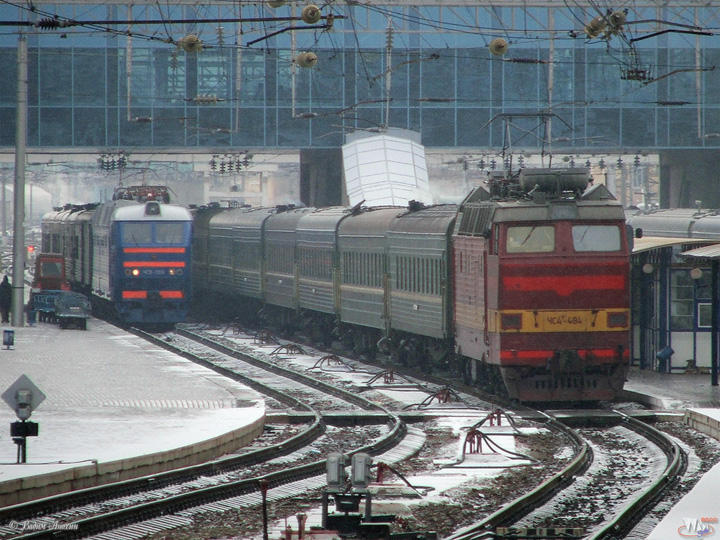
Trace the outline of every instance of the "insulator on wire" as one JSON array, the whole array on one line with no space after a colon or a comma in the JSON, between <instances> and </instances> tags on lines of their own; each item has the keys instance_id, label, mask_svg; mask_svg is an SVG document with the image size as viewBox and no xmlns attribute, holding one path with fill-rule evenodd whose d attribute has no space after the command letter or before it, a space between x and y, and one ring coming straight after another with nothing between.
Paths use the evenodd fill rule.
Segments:
<instances>
[{"instance_id":1,"label":"insulator on wire","mask_svg":"<svg viewBox=\"0 0 720 540\"><path fill-rule=\"evenodd\" d=\"M217 29L217 38L218 44L221 48L224 44L224 29L222 26L218 26Z\"/></svg>"},{"instance_id":2,"label":"insulator on wire","mask_svg":"<svg viewBox=\"0 0 720 540\"><path fill-rule=\"evenodd\" d=\"M65 28L71 26L71 23L67 21L56 19L58 18L43 18L33 24L34 26L41 29L46 30L61 28Z\"/></svg>"},{"instance_id":3,"label":"insulator on wire","mask_svg":"<svg viewBox=\"0 0 720 540\"><path fill-rule=\"evenodd\" d=\"M190 34L185 36L177 41L177 46L181 48L187 52L193 53L202 51L203 43L197 35Z\"/></svg>"},{"instance_id":4,"label":"insulator on wire","mask_svg":"<svg viewBox=\"0 0 720 540\"><path fill-rule=\"evenodd\" d=\"M319 8L313 4L309 4L303 8L301 14L301 18L305 23L309 24L313 24L317 22L321 19L321 12Z\"/></svg>"},{"instance_id":5,"label":"insulator on wire","mask_svg":"<svg viewBox=\"0 0 720 540\"><path fill-rule=\"evenodd\" d=\"M214 94L199 94L192 100L199 104L216 104L220 102L225 100L218 98L218 96Z\"/></svg>"}]
</instances>

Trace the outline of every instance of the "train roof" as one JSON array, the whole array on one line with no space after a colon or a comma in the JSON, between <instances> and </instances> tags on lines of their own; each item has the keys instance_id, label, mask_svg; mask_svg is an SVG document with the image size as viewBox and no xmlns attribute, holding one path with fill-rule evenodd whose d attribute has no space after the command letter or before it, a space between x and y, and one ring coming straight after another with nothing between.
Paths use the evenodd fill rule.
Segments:
<instances>
[{"instance_id":1,"label":"train roof","mask_svg":"<svg viewBox=\"0 0 720 540\"><path fill-rule=\"evenodd\" d=\"M149 201L144 204L133 204L116 208L113 214L112 220L116 221L192 221L192 217L188 209L177 205L162 204L156 201Z\"/></svg>"},{"instance_id":2,"label":"train roof","mask_svg":"<svg viewBox=\"0 0 720 540\"><path fill-rule=\"evenodd\" d=\"M372 207L365 208L360 212L343 221L339 227L339 238L360 237L369 237L367 236L381 237L385 236L389 227L391 222L398 216L407 212L407 207Z\"/></svg>"},{"instance_id":3,"label":"train roof","mask_svg":"<svg viewBox=\"0 0 720 540\"><path fill-rule=\"evenodd\" d=\"M641 212L627 213L627 223L635 229L642 229L642 236L685 238L698 238L720 240L720 216L716 210L708 210L704 211L690 208L679 208L677 209L661 209L645 213Z\"/></svg>"},{"instance_id":4,"label":"train roof","mask_svg":"<svg viewBox=\"0 0 720 540\"><path fill-rule=\"evenodd\" d=\"M437 205L412 209L399 216L392 222L389 233L445 233L449 226L453 224L457 216L458 209L458 205L452 204L445 205Z\"/></svg>"}]
</instances>

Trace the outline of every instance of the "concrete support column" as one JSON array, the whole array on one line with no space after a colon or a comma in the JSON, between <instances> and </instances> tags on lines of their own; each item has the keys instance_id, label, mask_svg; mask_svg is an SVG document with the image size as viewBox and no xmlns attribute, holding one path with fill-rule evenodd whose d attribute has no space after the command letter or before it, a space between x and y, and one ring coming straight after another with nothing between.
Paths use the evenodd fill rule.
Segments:
<instances>
[{"instance_id":1,"label":"concrete support column","mask_svg":"<svg viewBox=\"0 0 720 540\"><path fill-rule=\"evenodd\" d=\"M718 165L720 161L720 149L705 149L703 150L664 150L659 152L660 160L660 175L659 200L661 208L693 208L697 206L696 201L700 201L703 208L720 208L720 169Z\"/></svg>"}]
</instances>

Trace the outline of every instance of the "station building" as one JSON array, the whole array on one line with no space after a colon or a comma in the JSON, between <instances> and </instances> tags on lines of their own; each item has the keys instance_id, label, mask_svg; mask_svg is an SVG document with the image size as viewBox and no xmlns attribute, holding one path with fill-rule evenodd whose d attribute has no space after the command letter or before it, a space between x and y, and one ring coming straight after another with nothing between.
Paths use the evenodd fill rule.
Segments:
<instances>
[{"instance_id":1,"label":"station building","mask_svg":"<svg viewBox=\"0 0 720 540\"><path fill-rule=\"evenodd\" d=\"M720 42L715 34L720 23L719 8L709 3L640 1L622 9L599 12L596 3L540 0L529 2L410 1L332 3L318 6L319 20L307 16L307 3L194 1L120 3L82 0L73 2L2 2L0 44L0 176L11 176L16 130L18 49L22 35L28 46L28 165L37 182L82 181L95 186L127 181L129 176L183 182L182 194L255 203L273 202L273 197L296 198L311 206L342 203L342 145L348 132L394 128L418 131L427 150L430 179L441 186L436 191L461 197L484 171L502 167L509 155L589 165L612 185L623 202L688 207L700 198L707 207L720 207L717 164L720 139Z\"/></svg>"}]
</instances>

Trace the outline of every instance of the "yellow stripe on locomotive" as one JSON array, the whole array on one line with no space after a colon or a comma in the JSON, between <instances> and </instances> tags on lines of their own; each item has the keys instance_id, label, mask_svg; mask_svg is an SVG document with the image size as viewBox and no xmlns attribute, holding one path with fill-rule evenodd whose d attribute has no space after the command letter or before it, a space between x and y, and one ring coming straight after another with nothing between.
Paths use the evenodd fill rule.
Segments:
<instances>
[{"instance_id":1,"label":"yellow stripe on locomotive","mask_svg":"<svg viewBox=\"0 0 720 540\"><path fill-rule=\"evenodd\" d=\"M630 314L628 309L580 310L569 310L505 310L489 312L488 330L492 333L535 333L600 332L625 331L629 329Z\"/></svg>"}]
</instances>

